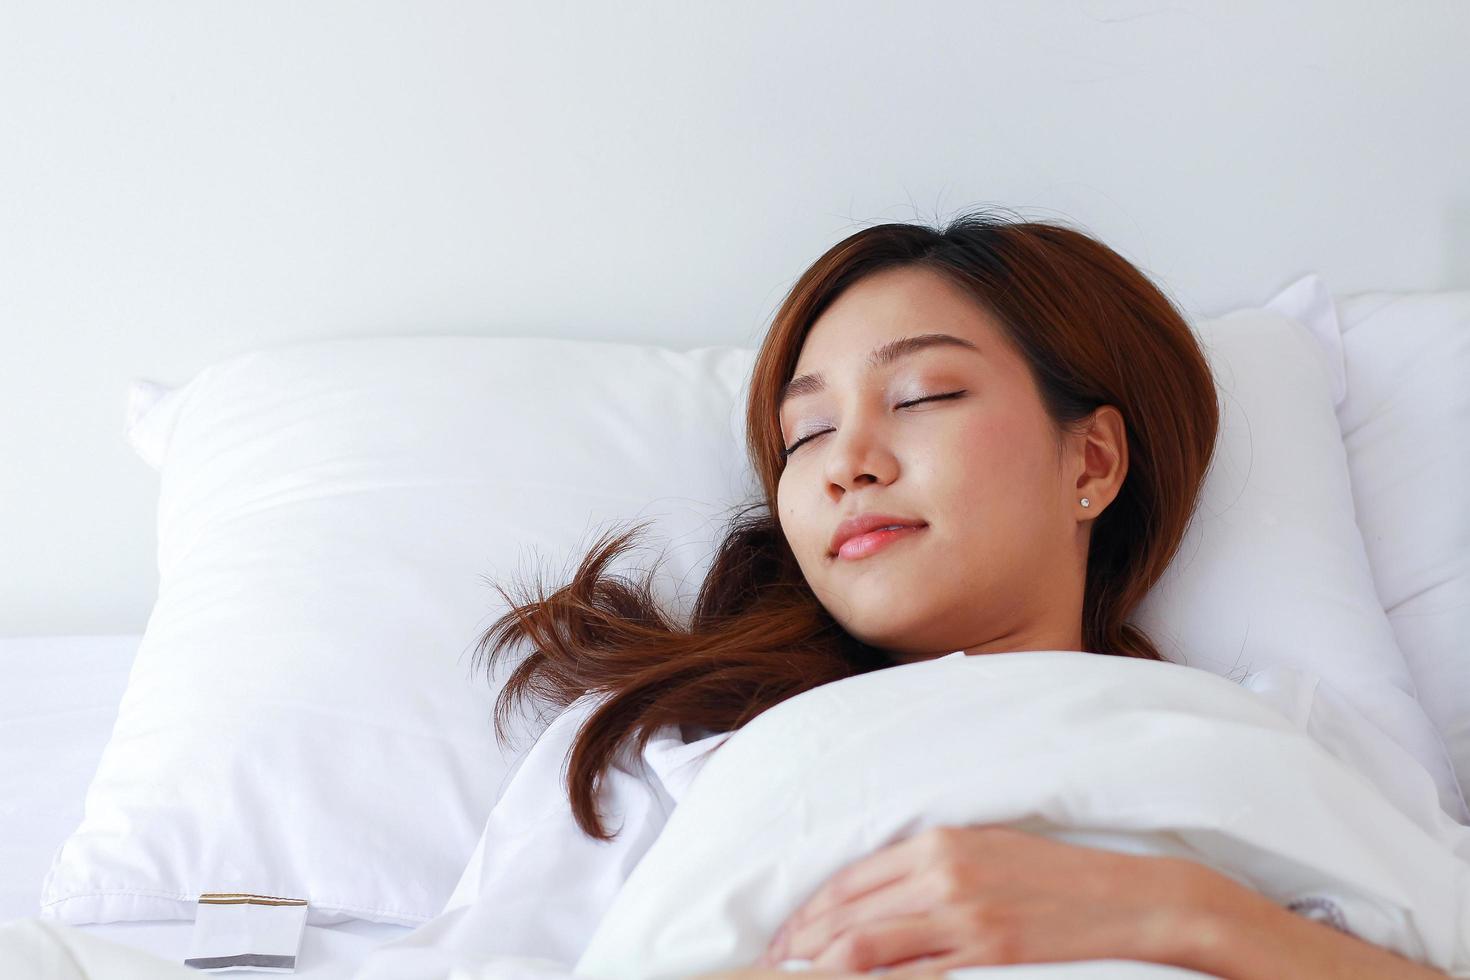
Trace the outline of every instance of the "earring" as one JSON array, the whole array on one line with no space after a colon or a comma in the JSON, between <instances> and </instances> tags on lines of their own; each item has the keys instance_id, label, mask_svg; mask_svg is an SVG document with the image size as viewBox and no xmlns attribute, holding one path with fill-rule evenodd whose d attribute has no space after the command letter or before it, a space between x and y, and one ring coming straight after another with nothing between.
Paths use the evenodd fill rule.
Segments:
<instances>
[{"instance_id":1,"label":"earring","mask_svg":"<svg viewBox=\"0 0 1470 980\"><path fill-rule=\"evenodd\" d=\"M1090 507L1090 500L1087 498L1082 498L1080 502L1083 507Z\"/></svg>"}]
</instances>

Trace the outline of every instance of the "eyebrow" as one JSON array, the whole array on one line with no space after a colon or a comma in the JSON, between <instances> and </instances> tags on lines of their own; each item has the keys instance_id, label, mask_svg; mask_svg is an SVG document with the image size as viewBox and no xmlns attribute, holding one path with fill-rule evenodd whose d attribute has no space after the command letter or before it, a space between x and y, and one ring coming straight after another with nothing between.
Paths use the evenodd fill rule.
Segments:
<instances>
[{"instance_id":1,"label":"eyebrow","mask_svg":"<svg viewBox=\"0 0 1470 980\"><path fill-rule=\"evenodd\" d=\"M929 333L895 339L882 345L870 352L865 361L866 370L871 371L928 348L943 346L959 347L979 352L978 346L970 340L944 333ZM791 399L818 393L826 389L826 382L820 372L814 372L794 378L783 386L778 401L778 409Z\"/></svg>"}]
</instances>

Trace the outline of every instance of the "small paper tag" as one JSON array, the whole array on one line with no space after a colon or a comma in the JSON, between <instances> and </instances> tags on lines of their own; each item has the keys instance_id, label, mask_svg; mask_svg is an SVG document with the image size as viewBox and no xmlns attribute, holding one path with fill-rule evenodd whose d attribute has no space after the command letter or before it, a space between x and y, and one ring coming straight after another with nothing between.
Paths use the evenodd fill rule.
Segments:
<instances>
[{"instance_id":1,"label":"small paper tag","mask_svg":"<svg viewBox=\"0 0 1470 980\"><path fill-rule=\"evenodd\" d=\"M184 961L184 965L208 972L230 971L293 972L309 907L305 899L238 893L203 893L198 898L189 956Z\"/></svg>"}]
</instances>

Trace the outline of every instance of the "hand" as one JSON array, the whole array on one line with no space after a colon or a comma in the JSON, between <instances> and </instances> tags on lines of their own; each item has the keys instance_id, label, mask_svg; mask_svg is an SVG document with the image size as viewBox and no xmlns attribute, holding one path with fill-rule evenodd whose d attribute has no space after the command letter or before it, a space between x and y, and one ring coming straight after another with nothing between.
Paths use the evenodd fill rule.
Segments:
<instances>
[{"instance_id":1,"label":"hand","mask_svg":"<svg viewBox=\"0 0 1470 980\"><path fill-rule=\"evenodd\" d=\"M690 980L793 980L798 975L793 971L774 968L762 968L750 967L699 975ZM824 971L822 980L868 980L867 975L858 973L846 973L836 974Z\"/></svg>"},{"instance_id":2,"label":"hand","mask_svg":"<svg viewBox=\"0 0 1470 980\"><path fill-rule=\"evenodd\" d=\"M1069 844L1003 826L936 827L884 848L836 873L787 921L757 965L769 967L791 958L811 959L813 969L864 971L891 966L884 980L942 977L946 970L968 966L1117 958L1168 963L1188 944L1197 895L1215 878L1240 886L1204 865L1169 857L1139 856Z\"/></svg>"}]
</instances>

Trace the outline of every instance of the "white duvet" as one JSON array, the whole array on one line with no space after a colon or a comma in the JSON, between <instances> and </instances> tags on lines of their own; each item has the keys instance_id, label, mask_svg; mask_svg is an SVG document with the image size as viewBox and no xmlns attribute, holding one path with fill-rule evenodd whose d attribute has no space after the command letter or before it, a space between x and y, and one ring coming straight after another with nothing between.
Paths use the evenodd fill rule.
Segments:
<instances>
[{"instance_id":1,"label":"white duvet","mask_svg":"<svg viewBox=\"0 0 1470 980\"><path fill-rule=\"evenodd\" d=\"M666 822L658 803L610 808L628 836L621 845L595 845L633 868L609 875L588 865L590 901L575 905L575 868L548 869L548 901L542 904L535 878L495 882L496 841L477 853L445 915L371 953L356 975L361 980L549 980L553 978L682 978L753 963L779 924L834 872L875 850L933 825L1008 824L1065 841L1122 851L1185 857L1211 866L1283 904L1311 896L1332 902L1353 934L1458 977L1470 977L1470 831L1440 811L1434 783L1419 765L1312 677L1281 667L1252 675L1244 686L1200 670L1172 664L1063 651L1035 651L987 656L949 656L849 678L784 701L728 737L681 792ZM0 976L45 976L72 980L197 977L197 972L43 919L22 919L0 927ZM957 969L950 978L1200 977L1191 971L1123 960ZM537 911L554 933L559 899L567 901L562 941L581 951L576 961L486 950L510 948ZM598 901L593 881L619 884Z\"/></svg>"}]
</instances>

